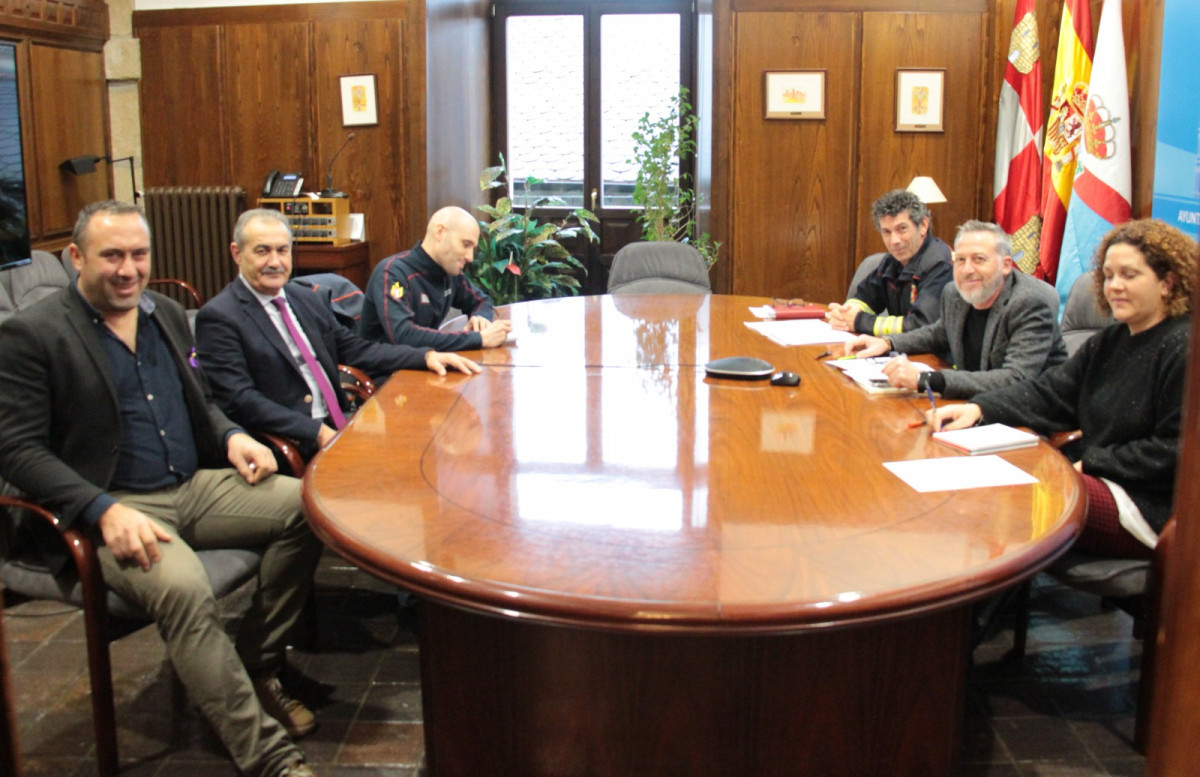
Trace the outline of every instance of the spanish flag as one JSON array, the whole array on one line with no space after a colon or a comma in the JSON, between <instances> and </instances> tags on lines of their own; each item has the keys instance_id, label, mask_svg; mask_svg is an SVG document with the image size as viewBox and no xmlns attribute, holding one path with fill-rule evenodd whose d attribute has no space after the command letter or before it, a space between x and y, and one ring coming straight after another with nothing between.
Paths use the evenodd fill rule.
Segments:
<instances>
[{"instance_id":1,"label":"spanish flag","mask_svg":"<svg viewBox=\"0 0 1200 777\"><path fill-rule=\"evenodd\" d=\"M1024 272L1033 272L1038 262L1042 176L1042 113L1040 47L1033 0L1018 0L999 104L994 181L994 216L997 223L1012 236L1014 261Z\"/></svg>"},{"instance_id":2,"label":"spanish flag","mask_svg":"<svg viewBox=\"0 0 1200 777\"><path fill-rule=\"evenodd\" d=\"M1042 220L1039 259L1034 275L1054 285L1056 279L1064 227L1074 179L1079 141L1082 135L1084 111L1086 107L1094 47L1089 0L1065 0L1061 19L1053 90L1046 132L1042 170L1043 177L1041 214Z\"/></svg>"},{"instance_id":3,"label":"spanish flag","mask_svg":"<svg viewBox=\"0 0 1200 777\"><path fill-rule=\"evenodd\" d=\"M1131 118L1129 108L1126 62L1122 24L1121 0L1105 0L1097 37L1095 58L1090 80L1075 178L1068 207L1055 286L1064 302L1074 280L1091 269L1093 256L1102 238L1114 226L1130 219L1132 184L1130 137Z\"/></svg>"}]
</instances>

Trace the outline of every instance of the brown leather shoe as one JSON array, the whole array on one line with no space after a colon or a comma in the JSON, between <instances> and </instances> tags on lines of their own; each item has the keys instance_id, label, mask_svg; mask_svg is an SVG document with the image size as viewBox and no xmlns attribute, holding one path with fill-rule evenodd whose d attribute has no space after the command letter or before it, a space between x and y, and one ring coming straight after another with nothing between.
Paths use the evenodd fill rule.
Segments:
<instances>
[{"instance_id":1,"label":"brown leather shoe","mask_svg":"<svg viewBox=\"0 0 1200 777\"><path fill-rule=\"evenodd\" d=\"M253 680L253 685L264 710L282 724L292 739L299 739L312 732L316 726L315 716L304 704L288 695L277 677L272 676ZM301 762L297 763L306 771L296 772L285 771L285 775L312 775L311 770Z\"/></svg>"},{"instance_id":2,"label":"brown leather shoe","mask_svg":"<svg viewBox=\"0 0 1200 777\"><path fill-rule=\"evenodd\" d=\"M304 761L296 761L285 767L278 777L317 777L312 770Z\"/></svg>"}]
</instances>

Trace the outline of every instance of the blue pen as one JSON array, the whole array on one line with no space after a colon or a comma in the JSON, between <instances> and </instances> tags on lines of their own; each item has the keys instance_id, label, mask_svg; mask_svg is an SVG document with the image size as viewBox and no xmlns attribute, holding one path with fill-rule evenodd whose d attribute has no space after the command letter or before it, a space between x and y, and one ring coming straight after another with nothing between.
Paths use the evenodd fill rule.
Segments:
<instances>
[{"instance_id":1,"label":"blue pen","mask_svg":"<svg viewBox=\"0 0 1200 777\"><path fill-rule=\"evenodd\" d=\"M931 411L935 416L937 409L937 407L932 387L927 382L926 389L926 393L931 407ZM938 422L935 431L940 431L940 422Z\"/></svg>"}]
</instances>

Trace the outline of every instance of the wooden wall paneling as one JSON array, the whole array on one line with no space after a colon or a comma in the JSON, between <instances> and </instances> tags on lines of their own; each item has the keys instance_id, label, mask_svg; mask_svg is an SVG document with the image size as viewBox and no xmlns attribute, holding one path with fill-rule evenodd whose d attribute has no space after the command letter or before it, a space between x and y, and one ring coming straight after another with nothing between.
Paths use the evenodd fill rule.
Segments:
<instances>
[{"instance_id":1,"label":"wooden wall paneling","mask_svg":"<svg viewBox=\"0 0 1200 777\"><path fill-rule=\"evenodd\" d=\"M101 162L95 173L77 176L60 171L59 164L67 158L89 154L107 155L107 113L103 55L97 52L81 51L34 43L30 50L32 129L34 133L34 157L27 166L38 180L36 207L39 215L40 233L35 239L46 239L71 232L78 212L86 203L109 196L111 169Z\"/></svg>"},{"instance_id":2,"label":"wooden wall paneling","mask_svg":"<svg viewBox=\"0 0 1200 777\"><path fill-rule=\"evenodd\" d=\"M1133 187L1132 196L1132 213L1135 218L1145 218L1151 215L1153 202L1155 153L1157 138L1157 124L1164 7L1163 0L1143 0L1125 5L1125 31L1130 98Z\"/></svg>"},{"instance_id":3,"label":"wooden wall paneling","mask_svg":"<svg viewBox=\"0 0 1200 777\"><path fill-rule=\"evenodd\" d=\"M986 124L985 85L989 55L985 45L987 16L969 13L940 14L868 13L863 15L862 82L859 91L862 137L859 147L858 181L856 258L884 249L870 217L871 202L888 190L906 187L915 175L932 176L948 199L946 203L931 206L934 234L951 243L956 226L966 220L991 213L981 207L981 197L990 202L991 180L981 181L983 158L988 148L994 148L994 124ZM896 71L900 69L944 68L944 132L899 132L895 131Z\"/></svg>"},{"instance_id":4,"label":"wooden wall paneling","mask_svg":"<svg viewBox=\"0 0 1200 777\"><path fill-rule=\"evenodd\" d=\"M773 12L784 11L843 12L895 11L948 13L955 12L986 13L992 4L1003 0L803 0L733 0L733 10L737 12Z\"/></svg>"},{"instance_id":5,"label":"wooden wall paneling","mask_svg":"<svg viewBox=\"0 0 1200 777\"><path fill-rule=\"evenodd\" d=\"M107 40L109 28L107 0L41 0L35 3L28 0L0 0L0 33L13 35L40 42L50 42L83 50L99 51Z\"/></svg>"},{"instance_id":6,"label":"wooden wall paneling","mask_svg":"<svg viewBox=\"0 0 1200 777\"><path fill-rule=\"evenodd\" d=\"M232 184L244 186L253 205L265 174L271 169L298 170L306 177L306 189L321 190L331 158L350 130L357 136L335 163L335 185L350 194L352 209L365 212L373 262L416 241L426 218L424 2L380 2L292 5L285 10L264 6L139 11L134 14L135 33L143 39L142 116L143 135L151 138L145 149L146 180L149 185ZM339 75L374 73L381 121L374 127L342 128ZM173 133L159 126L164 116L194 112L196 64L221 74L210 93L205 82L204 128ZM202 131L205 145L187 159L173 159L179 145L186 151Z\"/></svg>"},{"instance_id":7,"label":"wooden wall paneling","mask_svg":"<svg viewBox=\"0 0 1200 777\"><path fill-rule=\"evenodd\" d=\"M266 174L273 169L301 172L306 180L305 188L319 190L323 171L317 164L312 81L314 76L309 24L279 22L264 24L230 24L223 27L222 89L227 126L230 184L243 186L247 193L248 205L254 205Z\"/></svg>"},{"instance_id":8,"label":"wooden wall paneling","mask_svg":"<svg viewBox=\"0 0 1200 777\"><path fill-rule=\"evenodd\" d=\"M349 195L352 211L363 213L374 261L409 246L399 238L407 232L413 189L404 185L412 180L410 161L413 154L408 124L403 120L404 92L408 81L402 49L405 22L401 19L328 20L314 24L314 58L319 64L313 86L317 115L319 169L306 187L317 190L323 187L330 162L351 132L356 136L333 162L333 186ZM340 75L375 74L379 124L372 126L344 127L342 123Z\"/></svg>"},{"instance_id":9,"label":"wooden wall paneling","mask_svg":"<svg viewBox=\"0 0 1200 777\"><path fill-rule=\"evenodd\" d=\"M218 25L151 27L136 30L140 43L143 78L138 82L142 117L142 155L143 177L146 186L205 185L227 185L231 180L229 141L225 131L226 107L221 76L221 31Z\"/></svg>"},{"instance_id":10,"label":"wooden wall paneling","mask_svg":"<svg viewBox=\"0 0 1200 777\"><path fill-rule=\"evenodd\" d=\"M736 156L732 184L733 241L737 246L732 283L734 293L808 298L823 301L842 297L848 277L847 254L853 235L846 213L852 209L856 105L851 96L859 79L856 62L859 43L857 15L838 13L739 13L734 16L733 152ZM821 69L826 71L826 117L822 120L768 120L764 118L764 74L767 70Z\"/></svg>"},{"instance_id":11,"label":"wooden wall paneling","mask_svg":"<svg viewBox=\"0 0 1200 777\"><path fill-rule=\"evenodd\" d=\"M40 190L36 168L37 152L32 94L32 78L30 74L31 48L32 44L28 41L15 41L16 71L18 99L18 107L22 140L22 154L25 177L25 192L27 207L27 221L33 248L40 247L38 239L42 233L42 216L40 210Z\"/></svg>"},{"instance_id":12,"label":"wooden wall paneling","mask_svg":"<svg viewBox=\"0 0 1200 777\"><path fill-rule=\"evenodd\" d=\"M408 192L405 218L395 239L398 250L406 249L423 237L427 220L431 213L428 204L431 199L427 124L433 120L427 102L429 71L427 63L428 38L427 2L412 2L405 3L402 54L406 77L399 115L405 126L409 142L406 177L397 179L397 184ZM473 153L485 158L488 152L487 127L483 126L471 149L459 149L462 155ZM483 71L472 70L462 74L463 83L472 84L475 89L487 89ZM485 99L474 109L488 115L486 91ZM376 262L387 255L376 253L371 260ZM486 47L486 39L478 45ZM478 7L478 1L470 6Z\"/></svg>"},{"instance_id":13,"label":"wooden wall paneling","mask_svg":"<svg viewBox=\"0 0 1200 777\"><path fill-rule=\"evenodd\" d=\"M1200 566L1200 479L1194 475L1200 470L1200 317L1194 313L1200 308L1200 288L1193 295L1188 369L1180 441L1180 454L1175 496L1177 523L1162 594L1158 634L1148 634L1145 639L1157 639L1157 649L1152 727L1148 736L1146 774L1168 776L1193 774L1200 759L1200 698L1192 682L1200 668L1200 578L1196 571Z\"/></svg>"},{"instance_id":14,"label":"wooden wall paneling","mask_svg":"<svg viewBox=\"0 0 1200 777\"><path fill-rule=\"evenodd\" d=\"M425 97L429 128L425 141L428 181L426 211L430 214L439 207L452 204L466 208L477 214L473 207L489 200L478 186L481 170L498 162L492 143L490 107L492 97L488 73L491 60L490 41L490 2L484 0L428 0L426 7L427 64ZM413 242L422 234L414 233Z\"/></svg>"}]
</instances>

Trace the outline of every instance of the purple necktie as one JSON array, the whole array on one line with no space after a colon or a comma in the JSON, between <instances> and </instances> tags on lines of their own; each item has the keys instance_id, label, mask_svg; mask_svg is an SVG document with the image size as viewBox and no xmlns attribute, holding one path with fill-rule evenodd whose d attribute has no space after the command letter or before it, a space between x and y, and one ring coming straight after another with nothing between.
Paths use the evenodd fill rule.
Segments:
<instances>
[{"instance_id":1,"label":"purple necktie","mask_svg":"<svg viewBox=\"0 0 1200 777\"><path fill-rule=\"evenodd\" d=\"M289 311L283 296L277 296L270 301L278 310L293 342L299 351L305 363L312 373L326 404L329 413L329 417L337 430L341 430L346 424L346 420L340 408L337 396L326 374L305 342L298 329Z\"/></svg>"}]
</instances>

